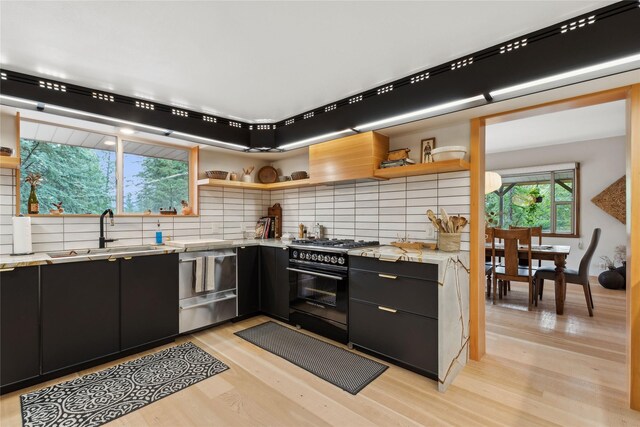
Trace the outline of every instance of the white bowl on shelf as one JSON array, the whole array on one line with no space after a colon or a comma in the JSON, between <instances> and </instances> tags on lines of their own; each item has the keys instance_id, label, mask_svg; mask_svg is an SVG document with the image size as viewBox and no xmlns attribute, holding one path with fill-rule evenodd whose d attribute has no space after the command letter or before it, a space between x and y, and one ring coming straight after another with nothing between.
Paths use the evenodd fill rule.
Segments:
<instances>
[{"instance_id":1,"label":"white bowl on shelf","mask_svg":"<svg viewBox=\"0 0 640 427\"><path fill-rule=\"evenodd\" d=\"M459 159L463 159L467 152L467 147L463 146L446 146L432 149L431 153L434 161L439 161Z\"/></svg>"}]
</instances>

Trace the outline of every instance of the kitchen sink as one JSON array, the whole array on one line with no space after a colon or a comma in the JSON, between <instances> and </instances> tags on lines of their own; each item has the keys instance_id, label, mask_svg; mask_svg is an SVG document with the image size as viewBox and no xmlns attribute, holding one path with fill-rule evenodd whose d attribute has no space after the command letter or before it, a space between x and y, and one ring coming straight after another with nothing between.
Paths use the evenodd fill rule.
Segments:
<instances>
[{"instance_id":1,"label":"kitchen sink","mask_svg":"<svg viewBox=\"0 0 640 427\"><path fill-rule=\"evenodd\" d=\"M54 259L84 257L92 257L90 256L103 257L125 255L158 250L155 246L145 245L146 246L117 247L98 249L79 249L64 251L60 251L47 253L48 256Z\"/></svg>"}]
</instances>

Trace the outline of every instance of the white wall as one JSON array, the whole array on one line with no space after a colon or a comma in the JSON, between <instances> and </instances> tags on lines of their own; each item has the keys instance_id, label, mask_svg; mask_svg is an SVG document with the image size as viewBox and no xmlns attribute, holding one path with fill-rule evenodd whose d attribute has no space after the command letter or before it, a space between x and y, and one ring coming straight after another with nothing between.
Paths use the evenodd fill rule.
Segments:
<instances>
[{"instance_id":1,"label":"white wall","mask_svg":"<svg viewBox=\"0 0 640 427\"><path fill-rule=\"evenodd\" d=\"M213 187L202 187L200 191L200 217L176 217L115 217L115 226L106 225L107 237L119 239L109 246L124 246L153 244L158 220L165 236L172 239L189 238L239 239L243 237L243 228L254 229L257 219L266 214L270 199L268 192L259 190L248 190ZM33 216L32 221L32 231L33 251L44 252L98 247L99 227L99 217L59 216ZM13 170L0 169L0 255L10 254L12 250L12 232L11 219L15 211L15 175Z\"/></svg>"},{"instance_id":2,"label":"white wall","mask_svg":"<svg viewBox=\"0 0 640 427\"><path fill-rule=\"evenodd\" d=\"M602 271L600 256L608 256L613 259L615 246L626 245L626 234L625 225L603 211L592 203L591 199L616 180L625 175L626 165L625 151L626 137L617 137L588 141L584 141L532 149L486 154L486 170L502 169L570 162L580 162L580 238L543 238L543 243L571 245L571 253L567 260L568 267L577 269L580 261L589 243L593 229L598 227L602 229L601 239L591 262L590 275L597 275ZM581 241L584 248L578 248Z\"/></svg>"},{"instance_id":3,"label":"white wall","mask_svg":"<svg viewBox=\"0 0 640 427\"><path fill-rule=\"evenodd\" d=\"M251 175L255 180L257 173L261 167L268 165L268 161L257 158L253 153L237 153L201 148L199 156L199 179L205 178L205 171L214 170L221 170L229 172L237 172L239 181L243 174L243 168L254 166L255 168Z\"/></svg>"},{"instance_id":4,"label":"white wall","mask_svg":"<svg viewBox=\"0 0 640 427\"><path fill-rule=\"evenodd\" d=\"M17 133L15 118L16 114L16 109L4 106L0 106L0 145L3 146L12 148L15 150L16 147Z\"/></svg>"},{"instance_id":5,"label":"white wall","mask_svg":"<svg viewBox=\"0 0 640 427\"><path fill-rule=\"evenodd\" d=\"M200 187L200 217L160 218L164 232L173 238L186 237L206 237L232 239L242 237L242 228L253 229L258 218L266 214L267 207L279 201L283 208L283 230L296 234L299 222L305 223L310 230L317 221L326 227L328 237L376 240L386 243L406 235L412 240L436 241L427 237L427 208L438 212L442 206L451 214L469 215L469 171L456 172L396 179L380 182L375 180L339 183L329 185L272 192L212 187ZM36 217L32 219L34 248L35 252L97 247L99 218L63 217ZM219 152L205 149L200 152L200 177L204 177L204 171L216 169L241 172L243 167L254 165L258 169L268 163L288 174L296 170L309 170L306 150L299 155L272 161L260 160L249 154ZM468 145L469 127L467 122L456 126L428 130L392 138L390 142L393 148L412 147L412 154L420 153L420 139L435 136L439 145ZM117 217L115 228L107 227L110 237L120 239L115 245L132 245L152 243L157 218L141 217ZM0 254L11 253L11 217L15 211L14 194L14 171L1 169L0 177ZM462 249L468 250L469 233L464 230Z\"/></svg>"},{"instance_id":6,"label":"white wall","mask_svg":"<svg viewBox=\"0 0 640 427\"><path fill-rule=\"evenodd\" d=\"M467 147L467 154L464 159L469 160L470 128L470 123L467 121L449 126L421 130L421 131L390 138L390 150L405 148L410 148L409 157L417 162L421 161L421 140L432 137L436 137L436 148L446 146L458 145Z\"/></svg>"},{"instance_id":7,"label":"white wall","mask_svg":"<svg viewBox=\"0 0 640 427\"><path fill-rule=\"evenodd\" d=\"M443 207L451 214L469 215L469 171L455 172L393 179L386 181L374 181L366 180L303 188L272 191L270 204L280 203L283 209L283 231L297 236L299 223L303 223L311 232L316 221L325 227L325 237L375 241L387 244L406 236L412 241L436 242L436 238L428 238L426 229L429 222L426 215L428 209L438 212ZM461 249L466 251L469 247L469 235L467 227L462 235Z\"/></svg>"},{"instance_id":8,"label":"white wall","mask_svg":"<svg viewBox=\"0 0 640 427\"><path fill-rule=\"evenodd\" d=\"M289 157L287 157L275 160L270 163L274 168L278 170L279 175L290 176L292 172L299 171L305 171L309 173L309 159L308 148L299 150L299 154Z\"/></svg>"}]
</instances>

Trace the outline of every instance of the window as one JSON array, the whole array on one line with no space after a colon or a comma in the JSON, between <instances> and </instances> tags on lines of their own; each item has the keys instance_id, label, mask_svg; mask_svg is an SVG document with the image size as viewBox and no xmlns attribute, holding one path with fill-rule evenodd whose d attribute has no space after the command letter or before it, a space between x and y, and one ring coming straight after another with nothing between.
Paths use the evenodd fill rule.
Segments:
<instances>
[{"instance_id":1,"label":"window","mask_svg":"<svg viewBox=\"0 0 640 427\"><path fill-rule=\"evenodd\" d=\"M160 208L167 209L174 206L179 211L181 200L189 200L189 155L188 151L128 141L123 141L124 157L124 187L123 211L127 213L144 212L148 210L158 212Z\"/></svg>"},{"instance_id":2,"label":"window","mask_svg":"<svg viewBox=\"0 0 640 427\"><path fill-rule=\"evenodd\" d=\"M107 208L116 208L116 137L68 128L60 128L52 125L23 121L21 125L21 166L20 170L22 181L20 191L20 211L27 214L27 203L30 193L30 185L23 180L30 173L40 173L42 180L36 191L40 207L40 214L48 214L50 209L55 209L53 204L61 202L65 214L100 214Z\"/></svg>"},{"instance_id":3,"label":"window","mask_svg":"<svg viewBox=\"0 0 640 427\"><path fill-rule=\"evenodd\" d=\"M485 196L485 211L487 218L487 222L493 226L504 228L511 226L529 227L534 226L542 226L544 235L559 236L577 236L579 220L577 213L579 164L568 164L544 167L525 168L520 170L497 171L502 177L502 184L501 188Z\"/></svg>"},{"instance_id":4,"label":"window","mask_svg":"<svg viewBox=\"0 0 640 427\"><path fill-rule=\"evenodd\" d=\"M64 127L52 124L22 120L20 129L21 157L20 212L28 213L27 204L30 193L30 186L24 179L31 173L39 173L43 178L36 190L41 214L48 214L50 209L55 209L54 203L61 203L65 214L100 214L108 207L118 213L159 213L160 209L175 208L180 215L182 199L189 203L191 183L198 177L189 175L192 149L131 140L122 140L115 135L103 134L81 129Z\"/></svg>"}]
</instances>

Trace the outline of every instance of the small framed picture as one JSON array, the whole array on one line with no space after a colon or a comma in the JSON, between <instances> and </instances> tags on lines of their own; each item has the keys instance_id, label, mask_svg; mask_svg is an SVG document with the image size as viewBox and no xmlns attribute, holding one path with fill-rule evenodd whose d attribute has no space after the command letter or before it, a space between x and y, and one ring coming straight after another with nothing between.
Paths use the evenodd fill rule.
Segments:
<instances>
[{"instance_id":1,"label":"small framed picture","mask_svg":"<svg viewBox=\"0 0 640 427\"><path fill-rule=\"evenodd\" d=\"M421 141L421 149L422 163L428 163L433 162L432 151L436 146L436 141L435 136L431 138L423 139Z\"/></svg>"}]
</instances>

